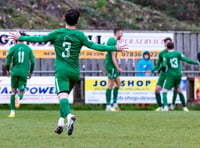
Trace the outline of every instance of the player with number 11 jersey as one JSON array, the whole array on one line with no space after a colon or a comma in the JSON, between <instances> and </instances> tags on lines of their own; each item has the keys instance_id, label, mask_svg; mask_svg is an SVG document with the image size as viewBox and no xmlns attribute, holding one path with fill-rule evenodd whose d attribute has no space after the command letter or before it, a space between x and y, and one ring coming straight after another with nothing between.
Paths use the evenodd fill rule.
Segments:
<instances>
[{"instance_id":1,"label":"player with number 11 jersey","mask_svg":"<svg viewBox=\"0 0 200 148\"><path fill-rule=\"evenodd\" d=\"M12 62L11 75L11 83L12 93L10 97L10 109L11 109L10 113L8 117L15 117L15 107L18 108L20 107L20 100L22 100L27 81L27 77L31 78L32 73L33 73L35 62L34 55L31 48L21 42L18 41L17 44L10 48L10 49L8 52L6 59L6 67L8 77L10 74L10 66ZM20 32L20 35L25 35L25 33ZM17 89L19 90L17 93Z\"/></svg>"}]
</instances>

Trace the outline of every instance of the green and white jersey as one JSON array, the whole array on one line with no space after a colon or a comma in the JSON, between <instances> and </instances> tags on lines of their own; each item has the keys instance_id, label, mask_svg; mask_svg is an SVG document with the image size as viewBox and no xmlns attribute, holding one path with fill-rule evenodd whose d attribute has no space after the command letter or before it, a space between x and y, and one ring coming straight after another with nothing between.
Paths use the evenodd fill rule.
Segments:
<instances>
[{"instance_id":1,"label":"green and white jersey","mask_svg":"<svg viewBox=\"0 0 200 148\"><path fill-rule=\"evenodd\" d=\"M159 53L157 63L156 64L151 71L154 72L158 70L162 67L163 57L164 57L166 53L167 53L169 52L165 49L163 50ZM162 75L166 75L166 73L162 72L161 73Z\"/></svg>"},{"instance_id":2,"label":"green and white jersey","mask_svg":"<svg viewBox=\"0 0 200 148\"><path fill-rule=\"evenodd\" d=\"M106 69L110 69L108 68L112 69L110 68L115 68L115 67L112 60L112 53L113 52L109 51L106 53L105 64ZM107 45L112 46L116 46L117 43L116 39L112 37L113 38L109 38L107 42Z\"/></svg>"},{"instance_id":3,"label":"green and white jersey","mask_svg":"<svg viewBox=\"0 0 200 148\"><path fill-rule=\"evenodd\" d=\"M22 76L27 77L29 73L32 73L34 69L35 60L34 59L34 55L31 49L31 48L24 44L20 43L19 43L10 48L10 50L8 52L6 59L6 63L7 71L9 71L11 63L12 63L11 75L20 76ZM31 68L30 66L31 63Z\"/></svg>"},{"instance_id":4,"label":"green and white jersey","mask_svg":"<svg viewBox=\"0 0 200 148\"><path fill-rule=\"evenodd\" d=\"M185 57L182 53L175 50L171 51L166 54L165 55L163 59L163 66L166 67L167 67L167 75L171 77L181 77L182 75L182 70L181 61L184 61L190 64L193 64L198 65L198 62L196 61L194 61Z\"/></svg>"},{"instance_id":5,"label":"green and white jersey","mask_svg":"<svg viewBox=\"0 0 200 148\"><path fill-rule=\"evenodd\" d=\"M99 44L97 44L93 42L88 40L86 36L81 32L75 29L72 29L62 28L52 32L47 35L39 36L20 36L19 40L31 42L45 42L50 41L53 43L56 54L55 65L55 69L56 73L59 72L64 74L63 71L71 72L79 72L80 74L79 60L79 56L82 46L85 46L91 49L94 49L100 51L115 51L118 49L114 46L107 46Z\"/></svg>"}]
</instances>

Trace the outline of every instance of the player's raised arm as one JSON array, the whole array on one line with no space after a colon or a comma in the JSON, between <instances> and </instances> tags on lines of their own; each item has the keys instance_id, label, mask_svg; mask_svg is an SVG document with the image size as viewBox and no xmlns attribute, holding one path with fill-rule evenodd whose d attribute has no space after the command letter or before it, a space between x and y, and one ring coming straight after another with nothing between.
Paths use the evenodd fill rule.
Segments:
<instances>
[{"instance_id":1,"label":"player's raised arm","mask_svg":"<svg viewBox=\"0 0 200 148\"><path fill-rule=\"evenodd\" d=\"M166 72L167 64L167 58L168 57L164 56L162 62L162 67L161 65L160 69L162 72Z\"/></svg>"},{"instance_id":2,"label":"player's raised arm","mask_svg":"<svg viewBox=\"0 0 200 148\"><path fill-rule=\"evenodd\" d=\"M84 45L89 48L99 51L125 51L123 50L128 49L127 46L128 45L122 45L114 46L110 46L99 44L97 44L93 42L88 40L86 36L85 35L83 41L83 45Z\"/></svg>"},{"instance_id":3,"label":"player's raised arm","mask_svg":"<svg viewBox=\"0 0 200 148\"><path fill-rule=\"evenodd\" d=\"M8 52L7 56L6 57L6 65L5 63L6 67L6 71L8 77L9 76L10 66L11 61L13 52L13 48L11 48Z\"/></svg>"},{"instance_id":4,"label":"player's raised arm","mask_svg":"<svg viewBox=\"0 0 200 148\"><path fill-rule=\"evenodd\" d=\"M160 69L160 65L162 64L160 57L160 55L157 61L155 67L154 65L151 71L152 72L154 72Z\"/></svg>"},{"instance_id":5,"label":"player's raised arm","mask_svg":"<svg viewBox=\"0 0 200 148\"><path fill-rule=\"evenodd\" d=\"M162 65L162 67L167 67L167 60L165 55L163 58Z\"/></svg>"},{"instance_id":6,"label":"player's raised arm","mask_svg":"<svg viewBox=\"0 0 200 148\"><path fill-rule=\"evenodd\" d=\"M23 41L34 42L42 42L53 41L54 39L54 32L49 33L48 35L36 36L19 36L21 35L17 32L18 33L10 33L9 38L15 40Z\"/></svg>"},{"instance_id":7,"label":"player's raised arm","mask_svg":"<svg viewBox=\"0 0 200 148\"><path fill-rule=\"evenodd\" d=\"M187 63L192 64L198 65L200 63L198 61L194 61L188 58L183 55L181 55L181 60L187 62Z\"/></svg>"}]
</instances>

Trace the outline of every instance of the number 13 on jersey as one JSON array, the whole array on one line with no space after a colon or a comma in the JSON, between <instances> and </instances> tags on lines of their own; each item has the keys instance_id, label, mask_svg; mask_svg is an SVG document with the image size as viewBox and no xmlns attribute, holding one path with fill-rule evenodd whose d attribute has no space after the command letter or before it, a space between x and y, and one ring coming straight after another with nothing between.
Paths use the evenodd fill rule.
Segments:
<instances>
[{"instance_id":1,"label":"number 13 on jersey","mask_svg":"<svg viewBox=\"0 0 200 148\"><path fill-rule=\"evenodd\" d=\"M69 42L63 42L63 46L65 49L66 50L62 52L62 56L63 58L67 58L70 57L70 53L71 43Z\"/></svg>"},{"instance_id":2,"label":"number 13 on jersey","mask_svg":"<svg viewBox=\"0 0 200 148\"><path fill-rule=\"evenodd\" d=\"M178 59L176 58L172 58L171 60L170 58L170 63L172 68L178 68Z\"/></svg>"}]
</instances>

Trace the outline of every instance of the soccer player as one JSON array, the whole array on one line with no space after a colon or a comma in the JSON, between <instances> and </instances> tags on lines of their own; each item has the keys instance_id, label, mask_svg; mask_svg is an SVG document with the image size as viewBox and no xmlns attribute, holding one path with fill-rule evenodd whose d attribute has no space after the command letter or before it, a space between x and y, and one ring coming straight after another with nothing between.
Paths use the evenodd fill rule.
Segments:
<instances>
[{"instance_id":1,"label":"soccer player","mask_svg":"<svg viewBox=\"0 0 200 148\"><path fill-rule=\"evenodd\" d=\"M80 15L79 11L75 10L76 9L72 9L67 11L65 16L66 26L67 27L56 30L52 32L47 35L39 36L19 36L19 34L13 34L11 33L10 37L11 39L27 41L32 42L46 42L51 41L54 46L56 54L55 65L55 82L56 90L60 104L60 117L58 121L57 127L55 131L57 134L61 134L63 132L64 122L65 118L67 118L67 129L68 135L72 135L74 127L75 119L76 121L75 115L72 115L68 98L70 92L76 83L79 79L80 74L79 59L80 50L84 45L89 48L101 51L122 51L127 48L126 45L120 46L109 46L97 44L88 40L86 36L81 32L76 29L76 25L78 21Z\"/></svg>"},{"instance_id":2,"label":"soccer player","mask_svg":"<svg viewBox=\"0 0 200 148\"><path fill-rule=\"evenodd\" d=\"M106 55L105 63L105 67L107 71L108 75L108 87L106 90L106 111L118 111L120 110L118 105L117 103L118 91L121 84L120 77L119 77L121 72L122 73L123 71L119 66L117 62L117 52L115 51L108 51ZM109 38L107 42L107 45L111 46L115 46L117 45L117 41L120 40L123 35L123 29L119 28L115 28L114 31L114 37ZM111 106L111 98L112 88L113 90L113 109ZM114 83L115 84L115 88L114 85ZM113 88L114 87L114 90Z\"/></svg>"},{"instance_id":3,"label":"soccer player","mask_svg":"<svg viewBox=\"0 0 200 148\"><path fill-rule=\"evenodd\" d=\"M172 39L168 37L163 40L164 42L165 49L160 52L158 56L158 59L156 64L151 71L152 72L156 72L154 71L158 70L160 71L160 75L157 82L155 90L156 102L157 100L158 108L154 111L161 111L162 109L162 105L160 91L161 93L162 88L167 76L167 73L163 72L161 66L162 68L162 63L164 55L167 53L168 53L167 48L167 44L170 42L172 42ZM173 93L173 100L175 100L177 96L177 92L175 90Z\"/></svg>"},{"instance_id":4,"label":"soccer player","mask_svg":"<svg viewBox=\"0 0 200 148\"><path fill-rule=\"evenodd\" d=\"M166 81L164 85L163 96L163 101L164 107L163 111L168 111L167 94L168 90L172 89L173 88L176 90L179 96L182 103L183 109L185 111L189 111L186 105L185 99L180 87L181 80L182 74L182 70L181 61L184 61L190 64L194 64L196 65L200 64L199 62L191 60L185 57L182 53L175 50L174 49L174 44L173 42L169 42L167 45L168 53L164 55L163 60L163 67L168 70L166 72L167 76Z\"/></svg>"},{"instance_id":5,"label":"soccer player","mask_svg":"<svg viewBox=\"0 0 200 148\"><path fill-rule=\"evenodd\" d=\"M9 49L6 59L6 67L8 77L10 74L10 66L12 62L11 77L11 88L12 93L10 97L10 113L8 117L15 117L15 107L18 108L20 107L20 100L24 99L23 98L24 90L26 86L27 80L27 78L31 78L34 68L35 61L34 56L34 55L31 48L24 44L23 43L22 41L15 41L18 43ZM27 35L23 32L20 32L21 37ZM18 95L17 93L17 88L19 91Z\"/></svg>"}]
</instances>

